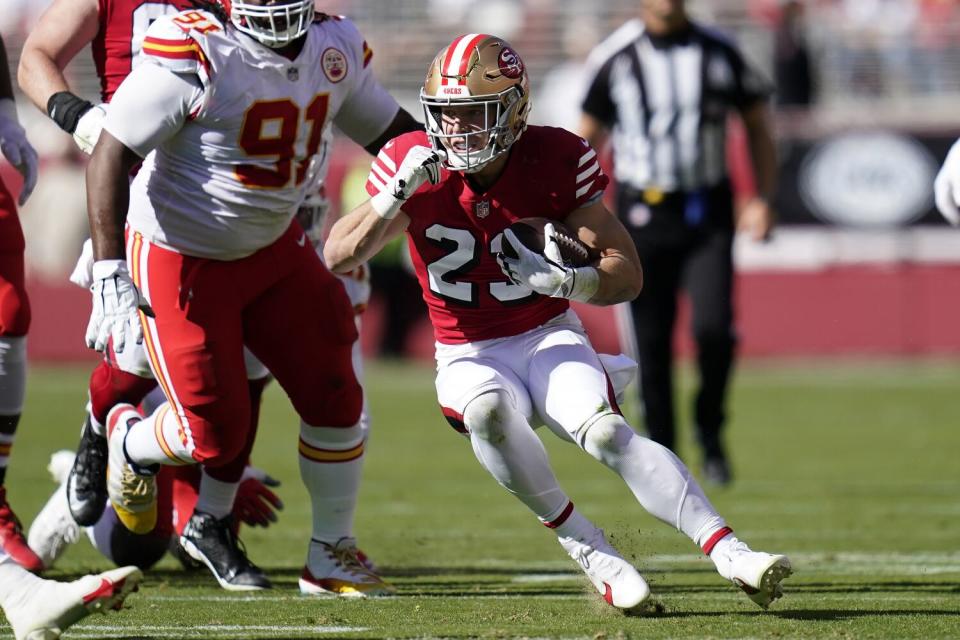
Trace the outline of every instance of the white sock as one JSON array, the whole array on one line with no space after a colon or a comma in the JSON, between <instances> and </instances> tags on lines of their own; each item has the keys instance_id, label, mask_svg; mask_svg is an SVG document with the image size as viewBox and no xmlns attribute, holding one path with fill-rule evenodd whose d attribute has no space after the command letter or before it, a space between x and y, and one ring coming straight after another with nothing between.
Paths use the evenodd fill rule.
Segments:
<instances>
[{"instance_id":1,"label":"white sock","mask_svg":"<svg viewBox=\"0 0 960 640\"><path fill-rule=\"evenodd\" d=\"M225 482L209 476L204 468L202 473L197 502L194 510L212 515L219 520L228 515L232 512L240 482Z\"/></svg>"},{"instance_id":2,"label":"white sock","mask_svg":"<svg viewBox=\"0 0 960 640\"><path fill-rule=\"evenodd\" d=\"M131 427L126 437L125 446L127 455L130 460L140 466L147 466L155 464L174 465L194 464L189 441L185 444L180 434L180 427L175 415L169 404L163 403L153 413Z\"/></svg>"},{"instance_id":3,"label":"white sock","mask_svg":"<svg viewBox=\"0 0 960 640\"><path fill-rule=\"evenodd\" d=\"M555 531L556 535L560 538L570 538L578 540L582 540L595 531L597 527L577 510L574 507L572 502L568 502L563 508L561 512L555 515L552 520L545 521L544 524Z\"/></svg>"},{"instance_id":4,"label":"white sock","mask_svg":"<svg viewBox=\"0 0 960 640\"><path fill-rule=\"evenodd\" d=\"M727 525L716 511L686 467L669 449L635 433L619 414L604 413L577 431L577 441L584 450L621 476L642 506L655 517L683 532L700 546L714 533Z\"/></svg>"},{"instance_id":5,"label":"white sock","mask_svg":"<svg viewBox=\"0 0 960 640\"><path fill-rule=\"evenodd\" d=\"M360 484L364 450L364 433L359 423L351 427L314 427L301 422L299 450L299 463L302 480L310 495L312 507L312 539L334 544L340 537L353 537L353 524Z\"/></svg>"},{"instance_id":6,"label":"white sock","mask_svg":"<svg viewBox=\"0 0 960 640\"><path fill-rule=\"evenodd\" d=\"M494 391L480 395L464 408L463 420L468 430L475 455L482 466L505 488L519 499L545 523L555 520L570 502L560 487L550 466L546 451L541 441L522 414L516 409L508 395L502 391Z\"/></svg>"}]
</instances>

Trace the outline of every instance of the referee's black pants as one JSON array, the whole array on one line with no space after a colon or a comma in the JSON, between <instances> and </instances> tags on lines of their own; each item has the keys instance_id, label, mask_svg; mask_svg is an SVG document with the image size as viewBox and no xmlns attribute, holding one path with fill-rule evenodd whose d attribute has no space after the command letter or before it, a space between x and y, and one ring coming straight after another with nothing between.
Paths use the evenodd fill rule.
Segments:
<instances>
[{"instance_id":1,"label":"referee's black pants","mask_svg":"<svg viewBox=\"0 0 960 640\"><path fill-rule=\"evenodd\" d=\"M732 194L728 184L696 194L645 192L621 189L618 195L618 212L636 244L643 269L644 283L641 293L630 305L640 368L640 388L646 426L651 439L673 450L676 443L673 395L673 365L672 338L676 317L678 293L682 288L688 294L692 312L692 330L696 345L700 382L695 401L693 414L705 459L724 457L721 433L725 420L725 402L736 342L733 311L733 273L732 248L734 231Z\"/></svg>"}]
</instances>

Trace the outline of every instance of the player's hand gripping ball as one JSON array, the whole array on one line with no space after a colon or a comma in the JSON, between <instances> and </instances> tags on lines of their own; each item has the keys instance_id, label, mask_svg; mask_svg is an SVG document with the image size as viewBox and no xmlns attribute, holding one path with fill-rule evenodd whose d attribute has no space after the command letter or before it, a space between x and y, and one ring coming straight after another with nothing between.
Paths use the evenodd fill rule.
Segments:
<instances>
[{"instance_id":1,"label":"player's hand gripping ball","mask_svg":"<svg viewBox=\"0 0 960 640\"><path fill-rule=\"evenodd\" d=\"M519 219L508 227L513 234L525 247L538 254L545 255L547 240L544 230L547 224L552 224L554 230L553 239L563 261L563 266L570 267L579 267L586 266L592 263L596 257L591 249L577 237L575 233L562 222L543 217L529 217ZM502 252L506 257L514 259L518 257L512 245L508 242L504 242Z\"/></svg>"}]
</instances>

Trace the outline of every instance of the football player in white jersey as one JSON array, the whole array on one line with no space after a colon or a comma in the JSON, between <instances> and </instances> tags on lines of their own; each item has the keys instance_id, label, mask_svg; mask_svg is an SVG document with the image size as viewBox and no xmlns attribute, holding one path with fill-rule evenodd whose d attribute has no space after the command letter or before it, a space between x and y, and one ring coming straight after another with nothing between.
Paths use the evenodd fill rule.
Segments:
<instances>
[{"instance_id":1,"label":"football player in white jersey","mask_svg":"<svg viewBox=\"0 0 960 640\"><path fill-rule=\"evenodd\" d=\"M207 6L216 9L216 3L191 0L56 0L41 18L25 44L20 63L20 84L25 93L72 135L82 150L90 154L99 136L108 104L94 105L71 93L62 69L85 46L89 43L101 82L103 103L109 102L123 78L144 58L143 42L148 25L159 16L175 14L182 9ZM152 387L155 393L143 404L149 407L157 391L145 349L128 335L126 348L119 352L108 347L104 359L91 375L88 411L74 465L66 483L70 511L79 525L100 526L104 523L106 448L104 433L107 412L114 405L125 401L137 405ZM205 468L198 507L220 519L226 516L247 456L241 453L235 463L213 469ZM238 584L269 584L252 564L244 572L236 567L246 560L238 547L211 548L209 564L220 582L229 589ZM382 142L396 134L420 126L407 112L399 109L390 124L371 120L371 129L358 137L369 138L384 132L366 148L375 154ZM260 395L268 378L266 368L249 353L245 354L254 425L247 444L252 444ZM367 270L362 268L341 278L358 312L365 307L369 293L369 281L363 277ZM92 252L88 242L71 279L85 288L91 285ZM45 549L63 547L60 539L37 540L32 540ZM135 534L130 539L137 552L143 550L142 537ZM181 492L175 498L192 507L192 497ZM61 538L58 527L35 528ZM53 508L51 515L59 517L60 505L53 500L47 504ZM368 65L372 54L364 42L364 68ZM305 212L316 211L317 198L311 198ZM361 421L365 434L370 423L365 410ZM165 531L154 529L155 539L164 539ZM192 480L195 474L178 474ZM212 543L219 538L213 531ZM321 180L325 171L317 173Z\"/></svg>"},{"instance_id":2,"label":"football player in white jersey","mask_svg":"<svg viewBox=\"0 0 960 640\"><path fill-rule=\"evenodd\" d=\"M94 307L87 335L88 344L101 349L111 336L116 350L125 349L124 331L131 327L136 340L141 329L153 369L169 401L144 420L129 406L118 405L107 418L110 460L108 490L115 510L134 520L155 510L153 474L158 464L222 464L237 454L248 412L242 360L244 343L268 367L300 413L300 468L313 503L313 534L300 584L302 592L358 596L388 593L391 588L359 562L352 530L365 439L360 420L362 395L350 357L357 334L351 306L340 282L323 267L304 231L292 219L310 187L312 166L330 122L373 152L398 131L420 128L371 76L369 48L350 21L325 15L315 17L312 1L269 3L231 2L228 18L205 11L188 11L154 22L144 40L145 62L132 71L114 96L88 170L88 194L94 257ZM190 529L216 526L196 513L181 539L187 552L207 560L191 543ZM142 157L144 165L130 186L122 178Z\"/></svg>"},{"instance_id":3,"label":"football player in white jersey","mask_svg":"<svg viewBox=\"0 0 960 640\"><path fill-rule=\"evenodd\" d=\"M608 182L589 143L561 128L526 126L530 108L529 80L521 58L505 41L483 33L458 36L431 64L420 94L427 131L405 134L387 144L374 162L366 186L371 198L333 225L324 253L333 270L350 270L400 233L406 233L436 336L437 393L442 412L453 427L468 436L480 465L556 533L561 546L581 567L608 604L627 611L644 607L651 591L642 577L607 541L603 532L578 511L556 480L542 444L531 427L542 423L562 439L574 443L620 476L646 511L688 535L714 562L720 574L740 587L764 609L782 593L780 583L792 570L786 556L754 552L736 538L681 461L668 449L635 433L618 408L608 363L595 352L568 300L603 306L634 299L642 287L641 263L628 233L600 199ZM545 248L541 254L524 247L509 228L519 217L542 216L564 223L596 256L590 265L565 265L559 246L576 242L559 236L552 222L544 227Z\"/></svg>"},{"instance_id":4,"label":"football player in white jersey","mask_svg":"<svg viewBox=\"0 0 960 640\"><path fill-rule=\"evenodd\" d=\"M7 618L16 640L31 640L59 638L62 632L70 626L94 612L106 612L112 609L120 609L127 595L136 589L142 578L141 572L134 567L123 567L95 575L88 575L69 583L65 583L39 578L20 566L7 554L0 549L0 609Z\"/></svg>"}]
</instances>

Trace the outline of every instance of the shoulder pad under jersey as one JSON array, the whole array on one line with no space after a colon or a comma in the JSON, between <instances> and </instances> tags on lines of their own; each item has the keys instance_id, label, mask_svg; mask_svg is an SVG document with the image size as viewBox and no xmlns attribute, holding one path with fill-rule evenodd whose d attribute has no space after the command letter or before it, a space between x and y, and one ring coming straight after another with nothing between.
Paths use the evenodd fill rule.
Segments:
<instances>
[{"instance_id":1,"label":"shoulder pad under jersey","mask_svg":"<svg viewBox=\"0 0 960 640\"><path fill-rule=\"evenodd\" d=\"M216 32L222 32L223 26L215 16L209 12L197 10L188 10L173 15L160 17L150 26L145 35L142 51L146 59L176 73L195 74L205 78L209 75L209 62L204 50L204 45L207 35Z\"/></svg>"}]
</instances>

